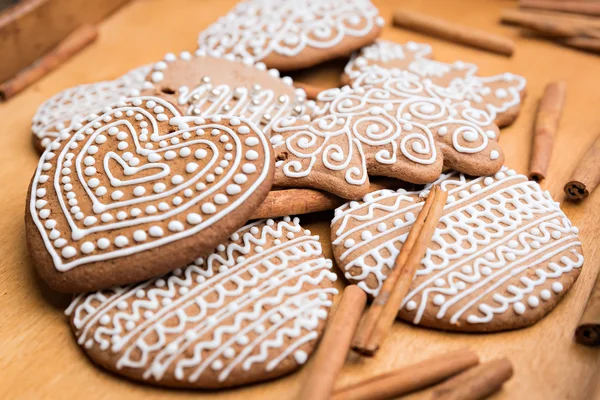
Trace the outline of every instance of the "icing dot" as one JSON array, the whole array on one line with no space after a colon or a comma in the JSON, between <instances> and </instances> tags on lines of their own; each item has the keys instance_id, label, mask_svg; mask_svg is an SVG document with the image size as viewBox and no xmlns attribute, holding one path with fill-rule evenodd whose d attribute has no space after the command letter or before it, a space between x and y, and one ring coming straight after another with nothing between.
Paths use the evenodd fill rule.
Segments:
<instances>
[{"instance_id":1,"label":"icing dot","mask_svg":"<svg viewBox=\"0 0 600 400\"><path fill-rule=\"evenodd\" d=\"M124 194L122 191L118 190L116 190L111 194L111 198L114 200L118 200L122 198Z\"/></svg>"},{"instance_id":2,"label":"icing dot","mask_svg":"<svg viewBox=\"0 0 600 400\"><path fill-rule=\"evenodd\" d=\"M563 287L562 283L558 282L553 282L551 286L553 292L558 293L562 291L564 287Z\"/></svg>"},{"instance_id":3,"label":"icing dot","mask_svg":"<svg viewBox=\"0 0 600 400\"><path fill-rule=\"evenodd\" d=\"M439 278L435 280L434 283L436 286L441 287L445 285L445 280L443 278Z\"/></svg>"},{"instance_id":4,"label":"icing dot","mask_svg":"<svg viewBox=\"0 0 600 400\"><path fill-rule=\"evenodd\" d=\"M344 247L349 248L355 245L355 240L351 239L347 239L344 243Z\"/></svg>"},{"instance_id":5,"label":"icing dot","mask_svg":"<svg viewBox=\"0 0 600 400\"><path fill-rule=\"evenodd\" d=\"M499 152L496 150L492 150L490 153L490 158L491 160L495 160L499 158Z\"/></svg>"},{"instance_id":6,"label":"icing dot","mask_svg":"<svg viewBox=\"0 0 600 400\"><path fill-rule=\"evenodd\" d=\"M215 205L211 203L207 202L207 203L202 204L201 209L203 213L208 214L214 214L217 210Z\"/></svg>"},{"instance_id":7,"label":"icing dot","mask_svg":"<svg viewBox=\"0 0 600 400\"><path fill-rule=\"evenodd\" d=\"M366 241L372 238L372 235L370 231L366 231L366 230L361 232L361 239Z\"/></svg>"},{"instance_id":8,"label":"icing dot","mask_svg":"<svg viewBox=\"0 0 600 400\"><path fill-rule=\"evenodd\" d=\"M114 240L115 245L118 247L123 247L127 245L129 243L127 237L126 237L122 235L118 235Z\"/></svg>"},{"instance_id":9,"label":"icing dot","mask_svg":"<svg viewBox=\"0 0 600 400\"><path fill-rule=\"evenodd\" d=\"M560 231L556 230L552 232L551 235L554 239L560 239L562 235Z\"/></svg>"},{"instance_id":10,"label":"icing dot","mask_svg":"<svg viewBox=\"0 0 600 400\"><path fill-rule=\"evenodd\" d=\"M197 163L191 162L186 164L186 172L189 173L193 173L199 166Z\"/></svg>"},{"instance_id":11,"label":"icing dot","mask_svg":"<svg viewBox=\"0 0 600 400\"><path fill-rule=\"evenodd\" d=\"M417 303L415 301L411 300L409 301L408 301L406 305L406 309L409 311L412 311L416 309L417 307Z\"/></svg>"},{"instance_id":12,"label":"icing dot","mask_svg":"<svg viewBox=\"0 0 600 400\"><path fill-rule=\"evenodd\" d=\"M385 232L387 230L387 226L386 224L382 222L377 225L377 230L380 232Z\"/></svg>"},{"instance_id":13,"label":"icing dot","mask_svg":"<svg viewBox=\"0 0 600 400\"><path fill-rule=\"evenodd\" d=\"M106 314L102 316L99 321L102 325L108 325L106 324L110 323L110 317Z\"/></svg>"},{"instance_id":14,"label":"icing dot","mask_svg":"<svg viewBox=\"0 0 600 400\"><path fill-rule=\"evenodd\" d=\"M539 301L538 297L534 296L529 296L527 301L529 306L533 308L537 307L539 305Z\"/></svg>"},{"instance_id":15,"label":"icing dot","mask_svg":"<svg viewBox=\"0 0 600 400\"><path fill-rule=\"evenodd\" d=\"M433 303L438 306L440 306L445 303L445 298L443 295L439 294L436 294L433 299Z\"/></svg>"},{"instance_id":16,"label":"icing dot","mask_svg":"<svg viewBox=\"0 0 600 400\"><path fill-rule=\"evenodd\" d=\"M527 310L526 309L525 305L521 302L516 302L513 306L514 312L520 315L525 314L523 313Z\"/></svg>"},{"instance_id":17,"label":"icing dot","mask_svg":"<svg viewBox=\"0 0 600 400\"><path fill-rule=\"evenodd\" d=\"M110 246L110 242L109 239L105 238L100 238L97 242L97 244L98 248L103 249L105 249L109 247Z\"/></svg>"},{"instance_id":18,"label":"icing dot","mask_svg":"<svg viewBox=\"0 0 600 400\"><path fill-rule=\"evenodd\" d=\"M133 237L136 242L141 242L146 240L147 238L146 232L142 230L137 230L133 233Z\"/></svg>"},{"instance_id":19,"label":"icing dot","mask_svg":"<svg viewBox=\"0 0 600 400\"><path fill-rule=\"evenodd\" d=\"M470 142L474 142L477 140L478 136L477 132L473 131L466 131L463 133L463 137L465 141Z\"/></svg>"},{"instance_id":20,"label":"icing dot","mask_svg":"<svg viewBox=\"0 0 600 400\"><path fill-rule=\"evenodd\" d=\"M544 300L549 300L551 297L551 292L547 289L543 289L540 294L540 297Z\"/></svg>"},{"instance_id":21,"label":"icing dot","mask_svg":"<svg viewBox=\"0 0 600 400\"><path fill-rule=\"evenodd\" d=\"M61 252L61 253L64 258L70 258L76 255L77 251L74 247L70 246L65 246Z\"/></svg>"},{"instance_id":22,"label":"icing dot","mask_svg":"<svg viewBox=\"0 0 600 400\"><path fill-rule=\"evenodd\" d=\"M215 203L220 205L225 204L228 202L228 197L223 194L218 194L214 196L214 201Z\"/></svg>"},{"instance_id":23,"label":"icing dot","mask_svg":"<svg viewBox=\"0 0 600 400\"><path fill-rule=\"evenodd\" d=\"M413 221L414 219L415 221L415 217L414 213L410 212L407 212L405 215L406 220L409 222Z\"/></svg>"},{"instance_id":24,"label":"icing dot","mask_svg":"<svg viewBox=\"0 0 600 400\"><path fill-rule=\"evenodd\" d=\"M307 360L308 356L306 352L301 350L298 350L294 352L294 358L298 364L304 364Z\"/></svg>"},{"instance_id":25,"label":"icing dot","mask_svg":"<svg viewBox=\"0 0 600 400\"><path fill-rule=\"evenodd\" d=\"M163 183L158 183L153 186L154 193L161 193L166 189L166 185Z\"/></svg>"},{"instance_id":26,"label":"icing dot","mask_svg":"<svg viewBox=\"0 0 600 400\"><path fill-rule=\"evenodd\" d=\"M484 275L488 276L492 274L492 271L490 267L485 267L481 268L481 274Z\"/></svg>"},{"instance_id":27,"label":"icing dot","mask_svg":"<svg viewBox=\"0 0 600 400\"><path fill-rule=\"evenodd\" d=\"M259 156L258 152L257 152L253 150L248 150L245 155L246 159L253 161L253 160L257 160Z\"/></svg>"},{"instance_id":28,"label":"icing dot","mask_svg":"<svg viewBox=\"0 0 600 400\"><path fill-rule=\"evenodd\" d=\"M196 225L202 222L202 218L199 214L195 213L191 213L187 215L186 220L189 224Z\"/></svg>"},{"instance_id":29,"label":"icing dot","mask_svg":"<svg viewBox=\"0 0 600 400\"><path fill-rule=\"evenodd\" d=\"M235 184L231 184L226 187L226 193L230 195L235 195L240 193L241 192L241 188L239 185Z\"/></svg>"},{"instance_id":30,"label":"icing dot","mask_svg":"<svg viewBox=\"0 0 600 400\"><path fill-rule=\"evenodd\" d=\"M252 164L247 163L242 166L242 171L247 174L251 174L255 172L256 172L256 166Z\"/></svg>"},{"instance_id":31,"label":"icing dot","mask_svg":"<svg viewBox=\"0 0 600 400\"><path fill-rule=\"evenodd\" d=\"M168 229L173 232L179 232L184 230L184 227L182 223L178 221L170 221L168 225Z\"/></svg>"},{"instance_id":32,"label":"icing dot","mask_svg":"<svg viewBox=\"0 0 600 400\"><path fill-rule=\"evenodd\" d=\"M146 190L143 186L138 186L134 188L133 193L134 195L138 197L143 196Z\"/></svg>"}]
</instances>

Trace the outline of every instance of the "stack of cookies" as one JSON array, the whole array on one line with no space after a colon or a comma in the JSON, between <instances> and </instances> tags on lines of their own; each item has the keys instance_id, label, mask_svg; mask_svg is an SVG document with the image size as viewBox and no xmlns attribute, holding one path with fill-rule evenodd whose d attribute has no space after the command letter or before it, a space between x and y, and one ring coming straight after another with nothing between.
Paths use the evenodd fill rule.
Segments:
<instances>
[{"instance_id":1,"label":"stack of cookies","mask_svg":"<svg viewBox=\"0 0 600 400\"><path fill-rule=\"evenodd\" d=\"M546 191L505 166L498 129L515 121L525 92L525 78L509 73L481 77L475 64L459 61L448 63L432 60L429 45L376 40L385 23L369 0L245 0L199 35L197 48L136 69L115 80L78 86L61 92L41 105L32 122L33 144L43 152L30 187L26 217L28 246L37 271L52 289L77 294L66 312L77 340L86 354L100 366L130 378L158 385L197 388L221 388L272 379L297 369L308 360L322 333L336 292L337 273L375 297L389 272L433 183L449 192L444 214L398 317L427 327L460 331L496 331L529 326L550 311L575 281L584 262L577 231ZM299 218L273 213L271 219L253 220L266 198L300 188L305 195L327 192L342 204L332 215L332 242L336 263L323 256L320 239L301 226ZM346 86L324 90L312 101L283 71L310 67L340 56L350 59L340 80ZM385 177L385 189L370 183L373 176ZM288 214L312 211L289 209Z\"/></svg>"}]
</instances>

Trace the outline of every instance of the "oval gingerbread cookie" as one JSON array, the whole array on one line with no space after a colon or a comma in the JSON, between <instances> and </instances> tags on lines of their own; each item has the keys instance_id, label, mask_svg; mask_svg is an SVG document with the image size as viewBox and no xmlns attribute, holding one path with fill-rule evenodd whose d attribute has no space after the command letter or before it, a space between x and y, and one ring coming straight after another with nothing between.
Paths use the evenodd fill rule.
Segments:
<instances>
[{"instance_id":1,"label":"oval gingerbread cookie","mask_svg":"<svg viewBox=\"0 0 600 400\"><path fill-rule=\"evenodd\" d=\"M273 159L268 139L251 123L241 118L216 116L208 118L182 116L176 107L162 98L147 96L128 99L106 108L99 115L93 114L67 132L63 131L42 155L31 184L26 215L27 238L30 252L41 276L56 290L71 292L101 289L116 284L126 284L159 275L187 264L199 256L207 253L247 221L266 196L272 185Z\"/></svg>"},{"instance_id":2,"label":"oval gingerbread cookie","mask_svg":"<svg viewBox=\"0 0 600 400\"><path fill-rule=\"evenodd\" d=\"M384 21L370 0L296 0L292 1L270 0L246 0L241 2L225 16L199 34L198 48L225 54L232 54L239 58L261 61L268 66L284 71L305 68L333 59L350 55L353 51L373 42L381 31Z\"/></svg>"},{"instance_id":3,"label":"oval gingerbread cookie","mask_svg":"<svg viewBox=\"0 0 600 400\"><path fill-rule=\"evenodd\" d=\"M449 193L444 212L399 313L401 319L428 327L467 332L488 332L521 328L535 323L555 307L578 277L583 258L578 232L553 199L536 183L506 168L492 176L471 178L455 172L446 174L436 182ZM420 192L382 190L368 194L361 202L351 202L339 208L332 223L332 238L335 257L347 278L374 296L389 272L428 193L427 188Z\"/></svg>"},{"instance_id":4,"label":"oval gingerbread cookie","mask_svg":"<svg viewBox=\"0 0 600 400\"><path fill-rule=\"evenodd\" d=\"M32 138L34 146L38 151L43 152L48 144L56 138L62 130L71 130L74 125L82 122L87 115L100 112L103 107L111 105L116 102L137 92L138 96L151 66L144 66L133 70L115 80L80 85L61 91L43 103L37 110L32 122Z\"/></svg>"},{"instance_id":5,"label":"oval gingerbread cookie","mask_svg":"<svg viewBox=\"0 0 600 400\"><path fill-rule=\"evenodd\" d=\"M267 380L293 371L306 362L322 332L336 290L333 285L337 275L330 270L333 262L323 257L319 238L300 226L297 220L286 217L282 220L265 220L252 223L240 229L206 258L200 258L187 267L158 278L135 284L81 295L74 299L67 311L78 342L94 362L116 373L133 379L164 386L196 388L220 388Z\"/></svg>"}]
</instances>

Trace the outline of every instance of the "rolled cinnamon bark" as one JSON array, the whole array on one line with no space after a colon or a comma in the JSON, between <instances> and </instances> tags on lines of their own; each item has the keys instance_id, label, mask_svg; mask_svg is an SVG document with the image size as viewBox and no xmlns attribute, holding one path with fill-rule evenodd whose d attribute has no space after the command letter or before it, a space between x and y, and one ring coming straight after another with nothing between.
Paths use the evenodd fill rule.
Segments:
<instances>
[{"instance_id":1,"label":"rolled cinnamon bark","mask_svg":"<svg viewBox=\"0 0 600 400\"><path fill-rule=\"evenodd\" d=\"M330 398L337 375L343 366L350 347L350 342L366 304L366 293L356 285L349 285L345 289L341 299L327 327L305 378L305 382L301 388L296 398L300 400L326 400Z\"/></svg>"},{"instance_id":2,"label":"rolled cinnamon bark","mask_svg":"<svg viewBox=\"0 0 600 400\"><path fill-rule=\"evenodd\" d=\"M587 26L583 23L576 23L568 21L562 21L556 18L542 14L526 12L519 10L508 9L503 11L501 17L502 22L517 25L547 36L556 37L600 37L600 30L591 26Z\"/></svg>"},{"instance_id":3,"label":"rolled cinnamon bark","mask_svg":"<svg viewBox=\"0 0 600 400\"><path fill-rule=\"evenodd\" d=\"M508 56L513 54L515 46L514 42L508 38L468 27L455 24L442 19L415 12L402 10L398 10L394 13L393 20L394 25L450 41L470 46Z\"/></svg>"},{"instance_id":4,"label":"rolled cinnamon bark","mask_svg":"<svg viewBox=\"0 0 600 400\"><path fill-rule=\"evenodd\" d=\"M558 124L562 111L566 94L566 83L561 81L549 83L546 87L543 96L539 103L534 130L533 145L531 157L529 178L538 182L544 179L546 176L552 153L554 143L554 139L558 128Z\"/></svg>"},{"instance_id":5,"label":"rolled cinnamon bark","mask_svg":"<svg viewBox=\"0 0 600 400\"><path fill-rule=\"evenodd\" d=\"M0 85L0 101L6 101L33 83L37 81L92 42L97 38L98 32L95 26L89 25L83 25L70 34L51 51L36 62L31 66L18 73L16 76Z\"/></svg>"},{"instance_id":6,"label":"rolled cinnamon bark","mask_svg":"<svg viewBox=\"0 0 600 400\"><path fill-rule=\"evenodd\" d=\"M582 316L577 327L575 334L575 338L578 343L588 346L596 346L600 345L600 274L599 274L593 287L587 302Z\"/></svg>"},{"instance_id":7,"label":"rolled cinnamon bark","mask_svg":"<svg viewBox=\"0 0 600 400\"><path fill-rule=\"evenodd\" d=\"M561 1L537 0L520 0L520 7L527 8L550 11L557 11L581 14L591 16L591 15L600 16L600 3L596 2L576 1L563 0Z\"/></svg>"},{"instance_id":8,"label":"rolled cinnamon bark","mask_svg":"<svg viewBox=\"0 0 600 400\"><path fill-rule=\"evenodd\" d=\"M448 380L433 388L431 398L438 400L477 400L486 398L500 389L504 383L513 375L513 369L509 360L505 358L484 363L472 368Z\"/></svg>"},{"instance_id":9,"label":"rolled cinnamon bark","mask_svg":"<svg viewBox=\"0 0 600 400\"><path fill-rule=\"evenodd\" d=\"M479 358L472 350L462 349L431 358L418 363L383 374L335 391L330 400L381 400L395 398L419 390L426 388L469 368L473 367L479 363Z\"/></svg>"},{"instance_id":10,"label":"rolled cinnamon bark","mask_svg":"<svg viewBox=\"0 0 600 400\"><path fill-rule=\"evenodd\" d=\"M592 145L588 150L585 155L580 161L564 188L567 198L571 200L581 200L589 196L589 195L600 183L600 135L598 135Z\"/></svg>"},{"instance_id":11,"label":"rolled cinnamon bark","mask_svg":"<svg viewBox=\"0 0 600 400\"><path fill-rule=\"evenodd\" d=\"M600 53L600 39L596 38L572 37L574 38L567 38L560 42L567 46L579 49L596 53Z\"/></svg>"}]
</instances>

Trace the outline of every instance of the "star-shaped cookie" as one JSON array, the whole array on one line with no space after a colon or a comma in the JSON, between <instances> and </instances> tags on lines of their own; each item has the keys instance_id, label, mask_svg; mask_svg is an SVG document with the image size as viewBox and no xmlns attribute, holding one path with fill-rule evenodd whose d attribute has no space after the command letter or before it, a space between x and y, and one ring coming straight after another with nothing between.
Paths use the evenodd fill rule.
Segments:
<instances>
[{"instance_id":1,"label":"star-shaped cookie","mask_svg":"<svg viewBox=\"0 0 600 400\"><path fill-rule=\"evenodd\" d=\"M403 44L382 40L378 40L373 44L362 49L351 60L345 68L342 81L353 86L370 85L401 71L414 74L415 78L423 82L427 96L434 96L453 101L468 101L473 108L484 110L492 116L499 127L509 125L517 118L520 108L521 102L525 95L526 81L524 77L510 73L506 73L490 76L479 76L477 65L460 61L446 63L430 59L431 49L430 45L411 42Z\"/></svg>"},{"instance_id":2,"label":"star-shaped cookie","mask_svg":"<svg viewBox=\"0 0 600 400\"><path fill-rule=\"evenodd\" d=\"M485 111L472 108L466 103L454 103L434 97L424 97L412 95L423 91L423 85L404 72L368 87L333 89L322 92L318 97L314 119L282 118L272 129L271 141L274 145L276 162L275 186L284 187L310 187L327 191L347 199L357 199L369 192L369 175L380 175L399 179L413 183L429 183L437 179L445 166L472 175L492 174L501 168L504 157L497 141L498 129Z\"/></svg>"}]
</instances>

